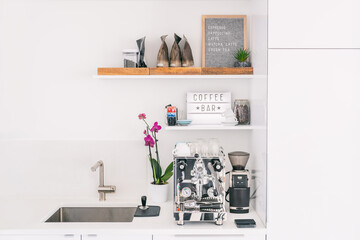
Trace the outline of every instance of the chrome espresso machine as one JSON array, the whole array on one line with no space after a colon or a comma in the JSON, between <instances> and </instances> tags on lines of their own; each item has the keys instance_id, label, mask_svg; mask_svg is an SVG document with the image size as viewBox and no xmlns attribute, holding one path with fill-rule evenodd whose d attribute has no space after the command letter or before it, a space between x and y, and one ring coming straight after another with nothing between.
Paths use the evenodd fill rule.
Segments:
<instances>
[{"instance_id":1,"label":"chrome espresso machine","mask_svg":"<svg viewBox=\"0 0 360 240\"><path fill-rule=\"evenodd\" d=\"M225 155L219 146L217 152L209 153L201 153L189 149L196 149L194 146L195 143L178 143L173 152L174 162L174 217L178 225L182 225L186 222L213 222L218 225L222 225L224 220L226 219L225 200Z\"/></svg>"}]
</instances>

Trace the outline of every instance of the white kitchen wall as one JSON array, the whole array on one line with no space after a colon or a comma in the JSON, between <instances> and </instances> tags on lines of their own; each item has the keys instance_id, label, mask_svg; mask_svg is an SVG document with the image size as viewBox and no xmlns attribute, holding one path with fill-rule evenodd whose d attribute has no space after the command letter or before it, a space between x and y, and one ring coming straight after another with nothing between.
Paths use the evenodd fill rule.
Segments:
<instances>
[{"instance_id":1,"label":"white kitchen wall","mask_svg":"<svg viewBox=\"0 0 360 240\"><path fill-rule=\"evenodd\" d=\"M135 40L146 35L146 56L149 66L155 65L161 35L168 34L168 47L172 45L174 32L186 35L192 47L196 65L200 67L201 51L201 14L248 14L249 37L251 41L251 26L250 1L194 1L90 1L74 0L70 1L50 0L3 0L1 7L1 31L0 130L0 177L4 183L0 195L28 197L40 196L55 197L97 197L98 173L90 172L90 166L100 159L104 160L106 176L105 183L118 185L117 192L109 197L136 199L144 193L149 179L149 172L146 168L146 150L143 146L142 122L137 119L137 113L144 112L148 114L150 122L163 120L164 105L171 103L184 110L186 91L231 91L234 98L250 98L252 87L248 80L184 79L139 79L101 80L93 78L97 67L115 67L121 65L121 50L127 48L136 48ZM165 165L171 161L171 150L177 141L192 140L198 137L218 137L227 151L238 150L250 151L250 132L167 132L163 131L160 135L161 158Z\"/></svg>"},{"instance_id":2,"label":"white kitchen wall","mask_svg":"<svg viewBox=\"0 0 360 240\"><path fill-rule=\"evenodd\" d=\"M2 189L0 196L13 197L42 197L79 199L84 198L98 198L97 190L99 174L91 171L90 167L98 160L103 160L105 165L105 184L116 185L117 189L115 194L107 194L108 199L120 199L126 201L139 201L140 197L147 194L149 183L151 179L151 173L146 155L147 153L142 140L128 140L0 140L0 157L2 165L0 169L0 175L3 182ZM229 152L240 148L246 151L250 151L248 140L251 132L237 133L229 133L225 135L220 132L208 133L199 132L193 137L184 132L177 132L162 133L159 144L161 161L163 166L167 166L172 161L171 149L176 141L189 140L195 140L197 136L206 138L215 137L219 139ZM230 163L227 159L227 170L231 169Z\"/></svg>"},{"instance_id":3,"label":"white kitchen wall","mask_svg":"<svg viewBox=\"0 0 360 240\"><path fill-rule=\"evenodd\" d=\"M238 14L247 13L249 6L248 1L226 1L222 4L212 1L165 1L105 1L13 0L3 2L3 40L1 49L3 61L1 103L2 118L0 123L3 127L0 132L2 139L135 139L142 135L139 131L141 123L135 119L139 112L146 112L156 120L167 103L183 104L186 90L232 90L239 80L226 80L226 84L216 80L181 80L177 79L147 80L101 80L92 78L98 67L109 67L122 65L122 49L136 47L135 40L146 35L146 57L150 66L154 66L161 41L159 36L169 33L168 42L169 49L173 41L173 33L186 34L193 49L196 65L200 67L201 51L201 14ZM234 90L234 97L247 97L247 80L242 80L241 88Z\"/></svg>"}]
</instances>

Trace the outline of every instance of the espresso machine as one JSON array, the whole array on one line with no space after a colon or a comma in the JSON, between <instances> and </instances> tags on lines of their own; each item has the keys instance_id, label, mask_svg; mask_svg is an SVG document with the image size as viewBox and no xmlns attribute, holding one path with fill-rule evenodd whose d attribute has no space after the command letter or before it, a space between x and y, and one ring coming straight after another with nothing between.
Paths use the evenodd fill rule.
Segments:
<instances>
[{"instance_id":1,"label":"espresso machine","mask_svg":"<svg viewBox=\"0 0 360 240\"><path fill-rule=\"evenodd\" d=\"M213 154L208 154L190 153L190 150L184 152L184 143L178 143L177 149L181 149L181 151L173 151L174 163L174 217L178 225L182 225L186 222L213 222L217 225L222 225L224 220L226 219L225 200L225 156L220 147L219 153Z\"/></svg>"},{"instance_id":2,"label":"espresso machine","mask_svg":"<svg viewBox=\"0 0 360 240\"><path fill-rule=\"evenodd\" d=\"M229 188L225 196L229 195L229 201L228 199L229 205L230 213L249 213L250 195L250 175L249 171L245 168L249 158L250 154L246 152L237 151L231 152L228 155L233 168L230 174Z\"/></svg>"}]
</instances>

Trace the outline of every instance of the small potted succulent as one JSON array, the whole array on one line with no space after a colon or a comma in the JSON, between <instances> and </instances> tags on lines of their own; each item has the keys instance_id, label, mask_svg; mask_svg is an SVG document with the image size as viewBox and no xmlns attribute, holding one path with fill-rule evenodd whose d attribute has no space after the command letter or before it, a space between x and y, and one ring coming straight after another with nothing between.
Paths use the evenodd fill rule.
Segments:
<instances>
[{"instance_id":1,"label":"small potted succulent","mask_svg":"<svg viewBox=\"0 0 360 240\"><path fill-rule=\"evenodd\" d=\"M234 64L234 67L251 67L251 63L249 62L250 52L248 49L242 48L241 48L234 54L234 58L237 60Z\"/></svg>"},{"instance_id":2,"label":"small potted succulent","mask_svg":"<svg viewBox=\"0 0 360 240\"><path fill-rule=\"evenodd\" d=\"M152 171L152 176L153 180L150 185L150 197L152 201L157 203L166 202L167 200L169 189L168 184L168 180L172 177L173 173L173 161L169 164L163 173L160 163L158 148L158 142L157 133L163 128L156 121L150 129L150 127L146 120L146 113L142 113L137 116L141 120L145 122L146 128L143 132L144 136L145 145L148 149L148 159L149 159ZM155 157L152 151L155 147Z\"/></svg>"}]
</instances>

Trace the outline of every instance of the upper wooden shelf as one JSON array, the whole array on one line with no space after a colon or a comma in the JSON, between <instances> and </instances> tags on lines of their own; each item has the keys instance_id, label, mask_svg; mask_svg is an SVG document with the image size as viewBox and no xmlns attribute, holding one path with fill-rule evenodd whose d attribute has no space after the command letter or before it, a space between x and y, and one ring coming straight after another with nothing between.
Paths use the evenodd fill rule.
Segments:
<instances>
[{"instance_id":1,"label":"upper wooden shelf","mask_svg":"<svg viewBox=\"0 0 360 240\"><path fill-rule=\"evenodd\" d=\"M190 75L194 76L199 75L253 75L253 67L243 68L226 68L204 67L170 67L168 68L98 68L98 76L118 76L122 75L127 76L132 76L136 75L145 76L172 75Z\"/></svg>"},{"instance_id":2,"label":"upper wooden shelf","mask_svg":"<svg viewBox=\"0 0 360 240\"><path fill-rule=\"evenodd\" d=\"M248 79L263 78L267 77L264 75L94 75L94 78L99 79Z\"/></svg>"}]
</instances>

